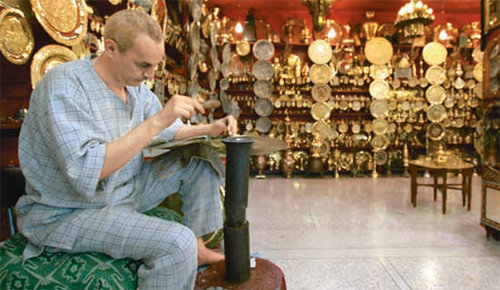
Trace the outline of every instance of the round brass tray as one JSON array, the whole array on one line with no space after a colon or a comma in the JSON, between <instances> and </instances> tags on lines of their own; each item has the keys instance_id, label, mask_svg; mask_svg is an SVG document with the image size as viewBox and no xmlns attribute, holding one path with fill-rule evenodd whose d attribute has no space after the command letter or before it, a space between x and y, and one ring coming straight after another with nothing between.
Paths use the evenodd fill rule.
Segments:
<instances>
[{"instance_id":1,"label":"round brass tray","mask_svg":"<svg viewBox=\"0 0 500 290\"><path fill-rule=\"evenodd\" d=\"M244 41L239 41L236 46L236 51L239 56L245 56L249 54L250 50L250 46L248 42L243 40Z\"/></svg>"},{"instance_id":2,"label":"round brass tray","mask_svg":"<svg viewBox=\"0 0 500 290\"><path fill-rule=\"evenodd\" d=\"M435 141L443 139L446 128L440 123L431 123L427 128L427 135L431 140L435 140Z\"/></svg>"},{"instance_id":3,"label":"round brass tray","mask_svg":"<svg viewBox=\"0 0 500 290\"><path fill-rule=\"evenodd\" d=\"M374 100L370 105L370 112L374 118L383 118L388 116L389 110L389 104L384 100Z\"/></svg>"},{"instance_id":4,"label":"round brass tray","mask_svg":"<svg viewBox=\"0 0 500 290\"><path fill-rule=\"evenodd\" d=\"M365 48L365 52L366 58L370 63L375 64L384 64L388 62L392 58L393 52L393 48L391 43L386 39L382 37L376 37L366 42Z\"/></svg>"},{"instance_id":5,"label":"round brass tray","mask_svg":"<svg viewBox=\"0 0 500 290\"><path fill-rule=\"evenodd\" d=\"M308 50L308 56L311 61L316 64L325 64L329 62L331 60L332 56L332 49L330 45L327 41L320 39L314 41L309 45Z\"/></svg>"},{"instance_id":6,"label":"round brass tray","mask_svg":"<svg viewBox=\"0 0 500 290\"><path fill-rule=\"evenodd\" d=\"M426 97L427 101L431 104L442 104L446 98L446 91L442 86L436 85L431 85L426 91Z\"/></svg>"},{"instance_id":7,"label":"round brass tray","mask_svg":"<svg viewBox=\"0 0 500 290\"><path fill-rule=\"evenodd\" d=\"M387 78L390 74L389 72L389 68L384 64L380 64L376 65L371 65L370 68L370 77L374 79L379 79L383 80Z\"/></svg>"},{"instance_id":8,"label":"round brass tray","mask_svg":"<svg viewBox=\"0 0 500 290\"><path fill-rule=\"evenodd\" d=\"M439 104L434 104L429 107L427 111L427 117L431 122L435 123L443 121L446 118L447 114L446 109L443 105Z\"/></svg>"},{"instance_id":9,"label":"round brass tray","mask_svg":"<svg viewBox=\"0 0 500 290\"><path fill-rule=\"evenodd\" d=\"M256 130L261 133L265 133L269 132L272 126L272 124L271 120L267 117L259 117L256 122Z\"/></svg>"},{"instance_id":10,"label":"round brass tray","mask_svg":"<svg viewBox=\"0 0 500 290\"><path fill-rule=\"evenodd\" d=\"M319 134L321 137L326 138L330 138L332 134L331 135L331 130L330 125L326 122L322 120L318 121L317 121L313 124L312 131L313 134Z\"/></svg>"},{"instance_id":11,"label":"round brass tray","mask_svg":"<svg viewBox=\"0 0 500 290\"><path fill-rule=\"evenodd\" d=\"M319 102L323 102L328 101L331 95L331 89L329 85L323 83L319 83L314 85L311 91L312 98L316 101Z\"/></svg>"},{"instance_id":12,"label":"round brass tray","mask_svg":"<svg viewBox=\"0 0 500 290\"><path fill-rule=\"evenodd\" d=\"M431 42L426 45L425 46L422 52L423 59L427 64L432 65L439 65L443 63L446 59L447 55L447 51L446 49L441 43L437 42Z\"/></svg>"},{"instance_id":13,"label":"round brass tray","mask_svg":"<svg viewBox=\"0 0 500 290\"><path fill-rule=\"evenodd\" d=\"M309 72L309 76L311 80L314 84L323 83L325 84L329 82L332 74L329 66L325 64L313 64L310 68Z\"/></svg>"},{"instance_id":14,"label":"round brass tray","mask_svg":"<svg viewBox=\"0 0 500 290\"><path fill-rule=\"evenodd\" d=\"M389 140L386 135L377 135L372 138L371 143L372 147L376 150L385 150L387 147L389 143Z\"/></svg>"},{"instance_id":15,"label":"round brass tray","mask_svg":"<svg viewBox=\"0 0 500 290\"><path fill-rule=\"evenodd\" d=\"M381 118L376 118L378 119L373 120L372 125L372 130L375 135L382 135L386 134L389 128L389 125L386 120Z\"/></svg>"},{"instance_id":16,"label":"round brass tray","mask_svg":"<svg viewBox=\"0 0 500 290\"><path fill-rule=\"evenodd\" d=\"M386 151L384 150L378 150L375 154L375 162L377 165L382 166L386 164L388 160L388 155Z\"/></svg>"},{"instance_id":17,"label":"round brass tray","mask_svg":"<svg viewBox=\"0 0 500 290\"><path fill-rule=\"evenodd\" d=\"M87 32L87 27L88 19L86 9L86 4L84 0L30 0L32 7L32 9L38 21L49 35L56 41L69 46L77 44Z\"/></svg>"},{"instance_id":18,"label":"round brass tray","mask_svg":"<svg viewBox=\"0 0 500 290\"><path fill-rule=\"evenodd\" d=\"M388 97L389 95L390 89L389 84L384 80L378 79L371 82L369 88L369 92L371 96L375 99L384 99Z\"/></svg>"},{"instance_id":19,"label":"round brass tray","mask_svg":"<svg viewBox=\"0 0 500 290\"><path fill-rule=\"evenodd\" d=\"M268 60L270 59L274 56L275 50L274 46L270 41L263 39L260 40L254 43L253 48L253 54L257 60Z\"/></svg>"},{"instance_id":20,"label":"round brass tray","mask_svg":"<svg viewBox=\"0 0 500 290\"><path fill-rule=\"evenodd\" d=\"M254 83L253 88L253 90L256 96L260 97L261 98L267 98L271 96L273 90L273 86L271 82L270 81L262 80L258 80Z\"/></svg>"},{"instance_id":21,"label":"round brass tray","mask_svg":"<svg viewBox=\"0 0 500 290\"><path fill-rule=\"evenodd\" d=\"M473 73L474 78L479 82L482 82L483 80L483 67L482 63L479 63L474 66Z\"/></svg>"},{"instance_id":22,"label":"round brass tray","mask_svg":"<svg viewBox=\"0 0 500 290\"><path fill-rule=\"evenodd\" d=\"M26 20L22 11L14 8L8 8L1 11L0 16L0 35L3 35L0 39L0 50L7 60L15 64L21 65L27 62L33 51L34 47L34 42L33 33L29 24Z\"/></svg>"},{"instance_id":23,"label":"round brass tray","mask_svg":"<svg viewBox=\"0 0 500 290\"><path fill-rule=\"evenodd\" d=\"M440 85L444 83L446 81L447 77L445 71L442 67L438 66L432 66L427 69L427 70L425 74L425 79L432 85Z\"/></svg>"},{"instance_id":24,"label":"round brass tray","mask_svg":"<svg viewBox=\"0 0 500 290\"><path fill-rule=\"evenodd\" d=\"M253 76L258 80L270 80L274 75L274 69L272 65L269 61L265 60L259 60L253 64L252 71Z\"/></svg>"},{"instance_id":25,"label":"round brass tray","mask_svg":"<svg viewBox=\"0 0 500 290\"><path fill-rule=\"evenodd\" d=\"M31 80L32 88L34 89L38 81L42 78L44 74L52 68L62 63L63 63L78 59L77 58L76 54L68 48L60 45L46 45L36 52L33 58L31 65Z\"/></svg>"},{"instance_id":26,"label":"round brass tray","mask_svg":"<svg viewBox=\"0 0 500 290\"><path fill-rule=\"evenodd\" d=\"M318 102L314 104L313 105L311 109L311 114L312 116L316 121L321 120L325 120L329 118L331 113L331 108L324 102Z\"/></svg>"},{"instance_id":27,"label":"round brass tray","mask_svg":"<svg viewBox=\"0 0 500 290\"><path fill-rule=\"evenodd\" d=\"M269 99L263 98L258 98L255 103L255 111L259 117L267 117L272 114L274 108L272 103Z\"/></svg>"}]
</instances>

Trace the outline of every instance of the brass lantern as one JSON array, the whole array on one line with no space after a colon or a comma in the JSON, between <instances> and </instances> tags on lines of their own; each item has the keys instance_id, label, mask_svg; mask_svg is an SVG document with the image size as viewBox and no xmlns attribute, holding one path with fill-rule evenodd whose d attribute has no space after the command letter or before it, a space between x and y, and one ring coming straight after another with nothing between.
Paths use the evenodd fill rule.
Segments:
<instances>
[{"instance_id":1,"label":"brass lantern","mask_svg":"<svg viewBox=\"0 0 500 290\"><path fill-rule=\"evenodd\" d=\"M410 0L410 2L406 4L399 10L398 15L395 22L395 26L403 30L403 36L406 38L415 38L423 36L425 32L424 29L425 26L431 24L434 20L433 10L419 0L415 2L415 0Z\"/></svg>"}]
</instances>

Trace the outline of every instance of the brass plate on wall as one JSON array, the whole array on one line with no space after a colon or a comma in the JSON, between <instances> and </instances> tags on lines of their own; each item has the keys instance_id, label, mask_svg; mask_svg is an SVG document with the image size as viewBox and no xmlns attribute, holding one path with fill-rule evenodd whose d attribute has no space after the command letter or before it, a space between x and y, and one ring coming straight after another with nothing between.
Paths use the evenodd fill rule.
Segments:
<instances>
[{"instance_id":1,"label":"brass plate on wall","mask_svg":"<svg viewBox=\"0 0 500 290\"><path fill-rule=\"evenodd\" d=\"M268 60L270 59L274 56L275 50L274 46L270 41L263 39L260 40L254 43L253 48L253 54L257 60Z\"/></svg>"},{"instance_id":2,"label":"brass plate on wall","mask_svg":"<svg viewBox=\"0 0 500 290\"><path fill-rule=\"evenodd\" d=\"M26 20L22 11L14 8L6 8L0 14L0 35L3 35L0 39L0 50L7 60L15 64L21 65L27 62L33 51L34 47L34 42L33 33L30 26Z\"/></svg>"},{"instance_id":3,"label":"brass plate on wall","mask_svg":"<svg viewBox=\"0 0 500 290\"><path fill-rule=\"evenodd\" d=\"M84 0L30 0L33 11L38 21L49 35L57 42L70 46L78 43L86 33L88 20L86 9L86 5Z\"/></svg>"},{"instance_id":4,"label":"brass plate on wall","mask_svg":"<svg viewBox=\"0 0 500 290\"><path fill-rule=\"evenodd\" d=\"M311 109L311 113L312 117L316 120L325 120L329 118L331 113L331 108L324 102L318 102L314 104Z\"/></svg>"},{"instance_id":5,"label":"brass plate on wall","mask_svg":"<svg viewBox=\"0 0 500 290\"><path fill-rule=\"evenodd\" d=\"M313 99L318 102L323 102L328 101L331 96L331 89L329 85L323 83L319 83L314 85L311 91L311 94Z\"/></svg>"},{"instance_id":6,"label":"brass plate on wall","mask_svg":"<svg viewBox=\"0 0 500 290\"><path fill-rule=\"evenodd\" d=\"M314 41L309 45L308 50L308 56L311 61L316 64L325 64L329 62L331 60L333 51L330 45L327 41L320 39Z\"/></svg>"},{"instance_id":7,"label":"brass plate on wall","mask_svg":"<svg viewBox=\"0 0 500 290\"><path fill-rule=\"evenodd\" d=\"M388 62L392 58L393 52L393 48L391 43L386 39L382 37L376 37L366 42L365 48L365 52L366 58L370 63L375 64L384 64Z\"/></svg>"},{"instance_id":8,"label":"brass plate on wall","mask_svg":"<svg viewBox=\"0 0 500 290\"><path fill-rule=\"evenodd\" d=\"M310 69L309 72L309 76L311 80L314 84L323 83L325 84L329 82L332 74L329 66L325 64L313 64Z\"/></svg>"},{"instance_id":9,"label":"brass plate on wall","mask_svg":"<svg viewBox=\"0 0 500 290\"><path fill-rule=\"evenodd\" d=\"M63 63L78 59L77 58L76 54L68 48L60 45L46 45L39 50L33 57L31 65L31 80L32 88L36 88L35 87L38 81L42 78L44 74L52 68L62 63Z\"/></svg>"},{"instance_id":10,"label":"brass plate on wall","mask_svg":"<svg viewBox=\"0 0 500 290\"><path fill-rule=\"evenodd\" d=\"M422 52L422 55L425 62L430 65L439 65L443 63L446 59L447 55L447 51L446 49L441 43L437 42L433 42L426 44Z\"/></svg>"},{"instance_id":11,"label":"brass plate on wall","mask_svg":"<svg viewBox=\"0 0 500 290\"><path fill-rule=\"evenodd\" d=\"M433 105L431 105L428 109L427 113L427 117L431 122L435 123L443 121L446 118L447 114L446 109L443 105L437 104Z\"/></svg>"}]
</instances>

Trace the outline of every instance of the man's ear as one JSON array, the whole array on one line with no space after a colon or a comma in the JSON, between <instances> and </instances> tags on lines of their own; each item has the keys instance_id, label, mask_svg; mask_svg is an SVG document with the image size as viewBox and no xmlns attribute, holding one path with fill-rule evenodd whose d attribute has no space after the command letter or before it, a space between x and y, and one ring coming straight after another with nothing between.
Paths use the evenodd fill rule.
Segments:
<instances>
[{"instance_id":1,"label":"man's ear","mask_svg":"<svg viewBox=\"0 0 500 290\"><path fill-rule=\"evenodd\" d=\"M113 40L108 38L109 39L105 39L104 42L105 53L109 54L107 55L110 56L115 55L115 54L119 53L118 47L117 43Z\"/></svg>"}]
</instances>

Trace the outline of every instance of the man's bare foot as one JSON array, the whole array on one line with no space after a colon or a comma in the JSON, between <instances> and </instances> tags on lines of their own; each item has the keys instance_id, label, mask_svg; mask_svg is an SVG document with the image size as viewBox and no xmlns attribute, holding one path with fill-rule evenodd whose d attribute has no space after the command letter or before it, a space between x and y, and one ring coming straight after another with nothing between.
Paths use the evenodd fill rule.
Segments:
<instances>
[{"instance_id":1,"label":"man's bare foot","mask_svg":"<svg viewBox=\"0 0 500 290\"><path fill-rule=\"evenodd\" d=\"M225 259L224 255L213 250L207 248L201 238L197 238L197 247L198 251L197 254L198 262L198 266L201 266L215 263L221 261Z\"/></svg>"}]
</instances>

